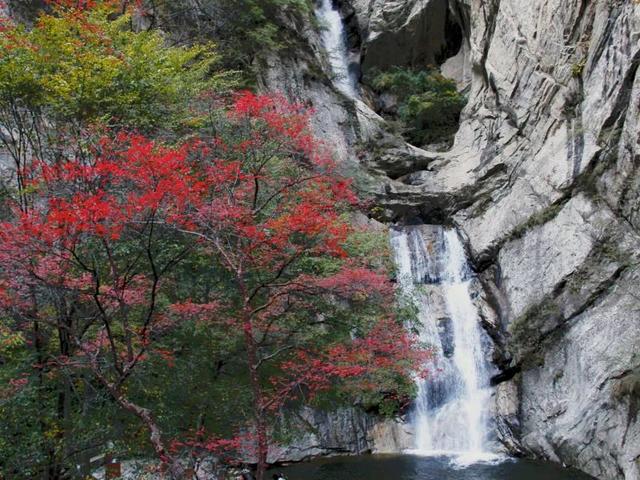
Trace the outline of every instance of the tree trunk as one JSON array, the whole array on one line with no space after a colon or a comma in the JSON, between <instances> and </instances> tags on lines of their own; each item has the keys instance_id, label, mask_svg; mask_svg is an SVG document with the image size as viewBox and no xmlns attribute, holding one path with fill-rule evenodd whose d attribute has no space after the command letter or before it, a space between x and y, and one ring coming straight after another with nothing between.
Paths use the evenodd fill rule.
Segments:
<instances>
[{"instance_id":1,"label":"tree trunk","mask_svg":"<svg viewBox=\"0 0 640 480\"><path fill-rule=\"evenodd\" d=\"M156 453L164 463L170 460L167 450L162 439L162 432L159 426L148 409L139 406L127 400L121 395L115 395L117 401L121 406L141 419L150 432L150 441Z\"/></svg>"},{"instance_id":2,"label":"tree trunk","mask_svg":"<svg viewBox=\"0 0 640 480\"><path fill-rule=\"evenodd\" d=\"M60 441L58 455L64 459L71 460L68 456L69 452L69 436L71 432L71 422L70 418L71 408L71 397L72 391L70 378L62 372L62 377L59 381L58 389L57 410L57 418L59 429L58 437ZM62 327L58 326L59 348L60 356L68 358L72 355L69 333L71 326L70 320L66 321L62 320Z\"/></svg>"},{"instance_id":3,"label":"tree trunk","mask_svg":"<svg viewBox=\"0 0 640 480\"><path fill-rule=\"evenodd\" d=\"M60 477L57 458L56 451L52 443L48 438L49 428L46 419L47 404L43 393L45 389L44 376L44 371L45 357L43 341L43 335L40 329L39 321L33 320L32 327L33 343L35 350L37 361L37 392L39 402L42 407L38 422L41 433L43 450L46 450L47 458L46 465L42 465L42 480L56 480ZM37 317L36 313L37 309L35 307L31 315L35 318ZM34 306L36 304L34 299Z\"/></svg>"},{"instance_id":4,"label":"tree trunk","mask_svg":"<svg viewBox=\"0 0 640 480\"><path fill-rule=\"evenodd\" d=\"M267 427L264 409L263 395L258 372L257 351L252 329L251 321L247 313L245 313L244 326L244 333L251 387L252 391L256 433L257 439L257 465L256 480L264 480L266 471L267 463L268 446Z\"/></svg>"},{"instance_id":5,"label":"tree trunk","mask_svg":"<svg viewBox=\"0 0 640 480\"><path fill-rule=\"evenodd\" d=\"M121 406L135 415L142 420L150 432L150 441L156 453L166 467L164 471L168 476L169 479L183 479L183 472L180 465L177 463L175 458L171 457L162 439L162 432L159 426L148 409L139 406L131 402L121 396L116 399Z\"/></svg>"},{"instance_id":6,"label":"tree trunk","mask_svg":"<svg viewBox=\"0 0 640 480\"><path fill-rule=\"evenodd\" d=\"M138 417L148 429L150 433L150 441L156 454L164 464L169 466L169 472L170 478L174 478L175 470L177 466L174 460L170 455L162 439L162 430L154 418L150 410L135 404L126 399L122 393L111 383L102 374L96 364L92 362L92 369L94 374L107 389L116 402L123 408Z\"/></svg>"}]
</instances>

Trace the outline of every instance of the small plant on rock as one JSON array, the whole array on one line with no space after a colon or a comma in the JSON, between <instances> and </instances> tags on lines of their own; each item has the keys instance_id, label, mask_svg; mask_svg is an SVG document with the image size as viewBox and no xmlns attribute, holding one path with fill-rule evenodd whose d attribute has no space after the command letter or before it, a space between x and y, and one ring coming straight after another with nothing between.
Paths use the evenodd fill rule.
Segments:
<instances>
[{"instance_id":1,"label":"small plant on rock","mask_svg":"<svg viewBox=\"0 0 640 480\"><path fill-rule=\"evenodd\" d=\"M405 136L407 140L419 146L425 144L449 140L457 130L460 114L466 103L466 98L458 91L454 81L445 77L435 68L420 70L397 67L388 71L377 74L373 79L371 84L376 91L381 94L385 93L394 96L397 101L397 109L389 115L400 120L405 128Z\"/></svg>"}]
</instances>

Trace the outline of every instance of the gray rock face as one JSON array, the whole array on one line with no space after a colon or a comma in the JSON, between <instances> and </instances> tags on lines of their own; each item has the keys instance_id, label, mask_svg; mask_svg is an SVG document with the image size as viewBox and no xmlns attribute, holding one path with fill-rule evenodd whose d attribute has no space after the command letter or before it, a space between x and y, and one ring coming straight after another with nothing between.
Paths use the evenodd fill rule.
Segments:
<instances>
[{"instance_id":1,"label":"gray rock face","mask_svg":"<svg viewBox=\"0 0 640 480\"><path fill-rule=\"evenodd\" d=\"M316 128L337 147L339 157L364 179L363 187L384 209L383 219L421 218L426 223L455 224L465 236L481 285L477 286L483 324L495 342L494 363L505 371L494 394L497 436L509 451L569 464L602 479L640 479L640 298L636 292L640 251L640 125L640 5L629 0L354 0L345 2L353 8L361 38L363 71L385 66L433 63L449 46L447 19L455 18L465 35L460 52L444 63L441 70L467 89L469 97L453 147L447 152L430 152L413 147L401 141L365 103L345 99L324 80L309 74L313 62L322 66L322 50L308 33L310 51L297 58L272 64L265 75L265 87L291 90L321 108ZM368 427L394 445L401 445L396 427L374 422ZM445 320L441 335L447 335Z\"/></svg>"},{"instance_id":2,"label":"gray rock face","mask_svg":"<svg viewBox=\"0 0 640 480\"><path fill-rule=\"evenodd\" d=\"M573 465L597 477L608 479L639 479L638 350L640 343L640 297L635 296L631 287L637 275L640 229L637 206L640 193L639 158L640 76L640 8L631 2L534 0L468 1L455 3L471 20L468 38L472 77L470 96L453 149L445 153L415 151L398 156L390 149L372 159L373 167L387 171L391 179L381 202L396 213L419 212L427 222L444 216L466 233L471 251L500 319L495 323L504 333L504 359L522 368L522 374L496 388L497 435L510 450Z\"/></svg>"},{"instance_id":3,"label":"gray rock face","mask_svg":"<svg viewBox=\"0 0 640 480\"><path fill-rule=\"evenodd\" d=\"M10 0L3 2L3 4L0 8L0 15L4 14L12 18L17 19L28 24L34 22L36 19L39 11L44 8L48 3L44 0Z\"/></svg>"},{"instance_id":4,"label":"gray rock face","mask_svg":"<svg viewBox=\"0 0 640 480\"><path fill-rule=\"evenodd\" d=\"M502 287L505 292L509 302L510 315L515 318L521 316L530 305L540 303L546 295L552 294L556 287L583 264L598 240L605 234L606 228L611 221L607 212L600 209L582 193L571 199L560 211L557 216L546 223L528 230L522 239L507 243L500 251L498 259L502 274ZM535 287L532 290L532 272L536 272Z\"/></svg>"},{"instance_id":5,"label":"gray rock face","mask_svg":"<svg viewBox=\"0 0 640 480\"><path fill-rule=\"evenodd\" d=\"M520 423L520 402L518 386L515 380L500 383L495 390L495 404L496 434L499 441L510 453L523 453L520 445L516 438L518 438L521 430Z\"/></svg>"},{"instance_id":6,"label":"gray rock face","mask_svg":"<svg viewBox=\"0 0 640 480\"><path fill-rule=\"evenodd\" d=\"M581 10L582 2L533 1L501 1L498 6L484 1L465 4L468 17L475 19L469 38L469 51L474 73L469 102L453 149L445 154L426 154L431 159L426 170L421 161L413 161L414 169L404 168L404 174L424 172L422 184L397 181L395 202L419 204L420 193L428 196L434 192L451 197L449 212L466 231L477 256L485 255L531 216L564 197L580 175L594 168L593 162L601 155L606 138L621 112L622 98L630 98L637 67L637 8L630 4L614 6L607 2L591 2Z\"/></svg>"},{"instance_id":7,"label":"gray rock face","mask_svg":"<svg viewBox=\"0 0 640 480\"><path fill-rule=\"evenodd\" d=\"M269 462L297 462L321 456L344 454L358 454L371 451L375 445L375 440L371 433L376 422L369 416L355 409L341 409L331 412L324 412L308 408L304 408L293 420L294 427L296 431L296 440L288 445L270 448L269 455Z\"/></svg>"},{"instance_id":8,"label":"gray rock face","mask_svg":"<svg viewBox=\"0 0 640 480\"><path fill-rule=\"evenodd\" d=\"M356 408L341 408L334 411L322 411L309 408L304 408L291 419L288 427L295 439L282 445L270 447L269 462L298 462L323 456L342 455L353 455L365 453L396 453L411 446L412 431L401 420L384 419L370 415Z\"/></svg>"},{"instance_id":9,"label":"gray rock face","mask_svg":"<svg viewBox=\"0 0 640 480\"><path fill-rule=\"evenodd\" d=\"M365 72L374 68L382 68L399 65L425 66L431 64L435 65L444 54L447 47L445 31L448 7L447 0L355 0L353 4L363 40L362 68Z\"/></svg>"},{"instance_id":10,"label":"gray rock face","mask_svg":"<svg viewBox=\"0 0 640 480\"><path fill-rule=\"evenodd\" d=\"M572 319L560 335L555 335L543 350L542 363L539 367L525 370L522 377L522 446L536 455L575 465L599 478L640 479L640 425L637 420L640 358L637 347L640 343L640 322L637 316L638 299L635 293L638 279L636 273L629 273L620 278L612 292L591 308Z\"/></svg>"}]
</instances>

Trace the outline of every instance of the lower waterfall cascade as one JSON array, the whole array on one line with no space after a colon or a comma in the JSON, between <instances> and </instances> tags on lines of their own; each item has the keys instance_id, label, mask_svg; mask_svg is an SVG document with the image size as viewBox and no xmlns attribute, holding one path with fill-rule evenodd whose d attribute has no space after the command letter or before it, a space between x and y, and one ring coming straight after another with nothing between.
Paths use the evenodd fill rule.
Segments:
<instances>
[{"instance_id":1,"label":"lower waterfall cascade","mask_svg":"<svg viewBox=\"0 0 640 480\"><path fill-rule=\"evenodd\" d=\"M455 462L463 465L479 461L490 461L500 458L493 453L490 440L488 407L491 395L489 385L490 371L482 347L482 333L477 310L473 302L470 287L472 276L459 235L455 230L428 226L412 226L391 230L391 241L397 266L397 278L404 300L412 303L417 310L421 340L433 353L428 377L416 379L418 392L411 418L414 441L412 452L421 455L445 455L455 457ZM431 227L429 239L425 238L423 230Z\"/></svg>"}]
</instances>

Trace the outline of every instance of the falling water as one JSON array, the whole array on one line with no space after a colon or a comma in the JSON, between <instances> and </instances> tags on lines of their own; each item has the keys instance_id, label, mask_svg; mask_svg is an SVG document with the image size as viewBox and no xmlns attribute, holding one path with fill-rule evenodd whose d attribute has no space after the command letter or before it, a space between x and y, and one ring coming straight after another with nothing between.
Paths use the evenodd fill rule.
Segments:
<instances>
[{"instance_id":1,"label":"falling water","mask_svg":"<svg viewBox=\"0 0 640 480\"><path fill-rule=\"evenodd\" d=\"M354 98L357 96L356 81L355 76L350 72L346 42L346 35L342 19L340 13L334 6L332 0L321 0L321 3L316 12L317 17L321 20L322 26L321 39L327 53L331 66L334 77L334 84L339 90L349 97Z\"/></svg>"},{"instance_id":2,"label":"falling water","mask_svg":"<svg viewBox=\"0 0 640 480\"><path fill-rule=\"evenodd\" d=\"M454 455L460 463L492 459L489 445L486 408L490 398L489 375L483 355L478 314L472 300L470 289L471 274L459 236L455 230L431 229L428 233L424 227L414 226L392 231L392 242L398 268L398 281L405 297L416 307L421 326L420 339L432 348L434 356L430 375L425 379L417 379L418 394L412 420L415 437L414 452L427 455Z\"/></svg>"}]
</instances>

